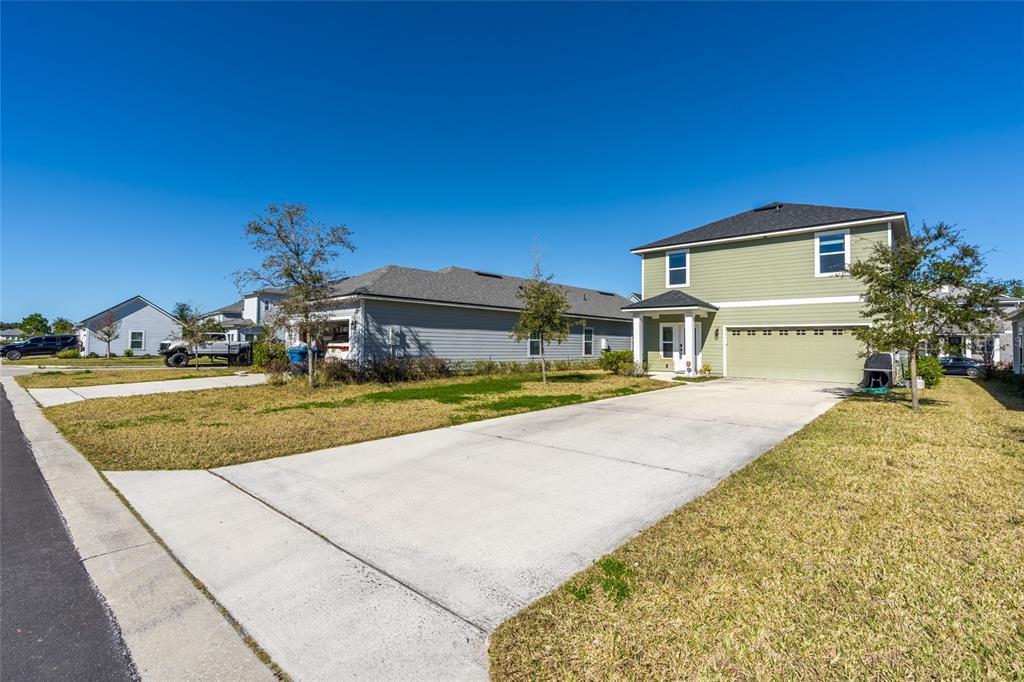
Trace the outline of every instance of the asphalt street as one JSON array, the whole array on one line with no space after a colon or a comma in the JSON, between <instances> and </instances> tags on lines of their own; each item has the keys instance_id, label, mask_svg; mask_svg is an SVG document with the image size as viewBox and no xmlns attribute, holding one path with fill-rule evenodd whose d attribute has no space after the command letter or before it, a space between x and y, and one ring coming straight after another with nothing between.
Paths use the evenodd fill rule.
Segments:
<instances>
[{"instance_id":1,"label":"asphalt street","mask_svg":"<svg viewBox=\"0 0 1024 682\"><path fill-rule=\"evenodd\" d=\"M115 624L96 591L67 532L60 515L5 394L0 387L0 624L0 677L4 680L126 680L137 679L130 657Z\"/></svg>"}]
</instances>

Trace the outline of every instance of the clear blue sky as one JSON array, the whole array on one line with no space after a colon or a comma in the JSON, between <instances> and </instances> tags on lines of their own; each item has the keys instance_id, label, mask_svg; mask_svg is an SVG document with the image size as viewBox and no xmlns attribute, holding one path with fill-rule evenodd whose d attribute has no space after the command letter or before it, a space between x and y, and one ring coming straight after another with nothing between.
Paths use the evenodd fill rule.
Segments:
<instances>
[{"instance_id":1,"label":"clear blue sky","mask_svg":"<svg viewBox=\"0 0 1024 682\"><path fill-rule=\"evenodd\" d=\"M78 320L137 292L166 307L185 299L210 309L237 299L230 273L257 261L241 234L244 221L271 201L306 201L321 221L348 223L360 249L338 265L351 274L392 263L431 269L453 264L513 274L527 274L536 251L561 282L627 292L639 289L639 264L628 248L774 200L908 211L912 220L957 222L971 239L991 249L991 275L1024 276L1024 4L398 4L2 3L2 320L16 320L31 311Z\"/></svg>"}]
</instances>

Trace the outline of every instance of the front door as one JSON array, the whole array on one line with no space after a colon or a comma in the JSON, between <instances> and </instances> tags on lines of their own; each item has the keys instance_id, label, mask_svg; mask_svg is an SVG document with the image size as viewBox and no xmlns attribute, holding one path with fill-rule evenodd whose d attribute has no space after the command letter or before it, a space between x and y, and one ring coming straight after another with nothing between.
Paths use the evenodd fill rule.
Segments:
<instances>
[{"instance_id":1,"label":"front door","mask_svg":"<svg viewBox=\"0 0 1024 682\"><path fill-rule=\"evenodd\" d=\"M672 361L673 370L677 372L684 372L686 368L685 364L687 359L685 349L684 328L682 323L660 323L660 351L663 359Z\"/></svg>"}]
</instances>

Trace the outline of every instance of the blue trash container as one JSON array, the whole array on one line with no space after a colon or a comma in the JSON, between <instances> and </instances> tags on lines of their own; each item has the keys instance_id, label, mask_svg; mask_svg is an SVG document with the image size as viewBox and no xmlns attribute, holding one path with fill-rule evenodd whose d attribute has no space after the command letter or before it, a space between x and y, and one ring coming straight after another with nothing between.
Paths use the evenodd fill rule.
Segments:
<instances>
[{"instance_id":1,"label":"blue trash container","mask_svg":"<svg viewBox=\"0 0 1024 682\"><path fill-rule=\"evenodd\" d=\"M294 364L302 364L307 361L308 353L308 347L292 347L287 350L290 362Z\"/></svg>"}]
</instances>

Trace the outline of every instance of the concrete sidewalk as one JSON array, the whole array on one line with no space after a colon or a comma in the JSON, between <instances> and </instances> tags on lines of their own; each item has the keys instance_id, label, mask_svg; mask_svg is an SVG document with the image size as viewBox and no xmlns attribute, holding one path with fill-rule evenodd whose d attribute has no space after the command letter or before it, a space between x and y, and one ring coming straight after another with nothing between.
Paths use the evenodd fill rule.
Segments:
<instances>
[{"instance_id":1,"label":"concrete sidewalk","mask_svg":"<svg viewBox=\"0 0 1024 682\"><path fill-rule=\"evenodd\" d=\"M121 397L233 387L251 386L266 383L266 374L248 374L187 379L175 379L160 381L102 385L68 388L44 388L28 389L28 393L41 405L45 407L98 398Z\"/></svg>"},{"instance_id":2,"label":"concrete sidewalk","mask_svg":"<svg viewBox=\"0 0 1024 682\"><path fill-rule=\"evenodd\" d=\"M487 679L486 637L496 626L644 528L701 494L836 403L846 391L830 385L796 382L723 380L490 420L208 471L111 472L106 475L176 554L290 675L297 679Z\"/></svg>"},{"instance_id":3,"label":"concrete sidewalk","mask_svg":"<svg viewBox=\"0 0 1024 682\"><path fill-rule=\"evenodd\" d=\"M120 630L121 636L143 680L274 680L274 675L254 654L218 608L198 590L174 560L120 500L91 465L71 446L42 414L34 400L12 378L3 376L0 380L41 473L58 508L86 572L105 601Z\"/></svg>"}]
</instances>

